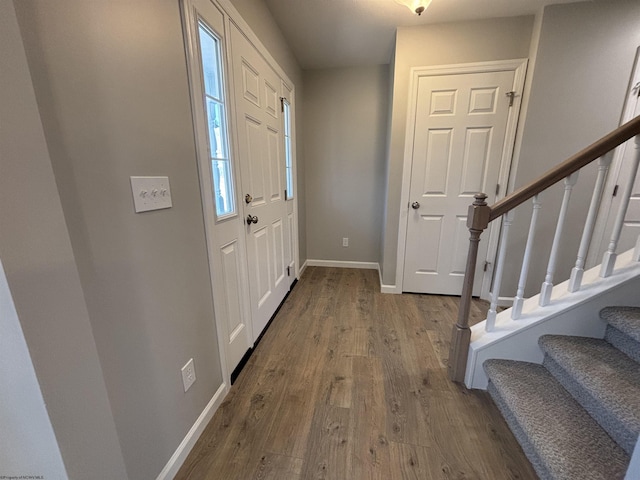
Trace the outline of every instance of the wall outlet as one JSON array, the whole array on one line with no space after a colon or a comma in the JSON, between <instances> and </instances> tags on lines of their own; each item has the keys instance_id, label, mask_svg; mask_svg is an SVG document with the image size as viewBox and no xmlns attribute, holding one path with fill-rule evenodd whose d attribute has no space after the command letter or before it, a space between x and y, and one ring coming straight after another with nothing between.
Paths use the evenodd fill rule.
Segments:
<instances>
[{"instance_id":1,"label":"wall outlet","mask_svg":"<svg viewBox=\"0 0 640 480\"><path fill-rule=\"evenodd\" d=\"M192 386L196 379L194 363L192 358L181 368L184 390L186 393L191 386Z\"/></svg>"},{"instance_id":2,"label":"wall outlet","mask_svg":"<svg viewBox=\"0 0 640 480\"><path fill-rule=\"evenodd\" d=\"M343 237L342 242L342 246L344 247L348 247L349 245L349 238L347 237Z\"/></svg>"}]
</instances>

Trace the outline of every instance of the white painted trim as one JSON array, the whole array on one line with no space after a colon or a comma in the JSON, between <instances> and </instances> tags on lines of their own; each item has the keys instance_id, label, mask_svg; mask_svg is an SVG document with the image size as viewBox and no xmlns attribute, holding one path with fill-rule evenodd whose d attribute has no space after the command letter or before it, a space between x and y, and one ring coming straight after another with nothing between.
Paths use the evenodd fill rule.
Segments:
<instances>
[{"instance_id":1,"label":"white painted trim","mask_svg":"<svg viewBox=\"0 0 640 480\"><path fill-rule=\"evenodd\" d=\"M306 259L305 261L300 268L297 276L298 280L301 278L308 265L308 261Z\"/></svg>"},{"instance_id":2,"label":"white painted trim","mask_svg":"<svg viewBox=\"0 0 640 480\"><path fill-rule=\"evenodd\" d=\"M388 294L402 294L401 290L397 289L397 285L388 285L383 283L382 274L382 272L378 265L379 280L381 291L381 293Z\"/></svg>"},{"instance_id":3,"label":"white painted trim","mask_svg":"<svg viewBox=\"0 0 640 480\"><path fill-rule=\"evenodd\" d=\"M308 259L305 263L309 266L331 267L340 268L345 268L368 269L379 270L379 264L375 262L368 262L346 261L328 260Z\"/></svg>"},{"instance_id":4,"label":"white painted trim","mask_svg":"<svg viewBox=\"0 0 640 480\"><path fill-rule=\"evenodd\" d=\"M464 384L469 388L486 389L487 379L481 364L485 357L510 359L541 363L543 355L537 346L537 332L588 336L603 338L605 325L597 315L591 319L585 318L585 312L571 315L571 311L598 301L606 295L608 302L619 290L615 290L640 277L640 263L632 260L633 249L618 256L616 264L617 268L610 277L604 278L599 276L600 266L585 271L582 289L574 293L568 292L569 280L554 286L550 304L544 307L539 307L539 294L524 301L522 316L517 320L511 320L511 308L497 314L494 331L485 332L485 322L481 322L471 327L472 332ZM622 301L629 305L640 305L640 301L635 295L630 299L615 298L615 305ZM528 345L522 344L529 334ZM563 316L564 322L557 321ZM500 347L500 353L494 353Z\"/></svg>"},{"instance_id":5,"label":"white painted trim","mask_svg":"<svg viewBox=\"0 0 640 480\"><path fill-rule=\"evenodd\" d=\"M505 307L509 308L513 305L514 297L500 296L498 299L497 305L500 307Z\"/></svg>"},{"instance_id":6,"label":"white painted trim","mask_svg":"<svg viewBox=\"0 0 640 480\"><path fill-rule=\"evenodd\" d=\"M513 89L518 92L524 92L524 86L528 60L524 59L509 60L426 67L411 67L408 107L407 112L405 142L398 233L398 243L396 261L396 289L401 292L403 287L405 251L408 221L409 195L413 153L413 138L415 130L415 120L419 78L425 76L433 76L500 71L515 71ZM507 185L512 171L512 163L522 100L522 95L517 95L514 99L514 104L509 113L498 181L501 185ZM488 228L489 242L486 260L493 264L496 256L501 222L494 222ZM493 268L484 273L480 295L484 299L488 299L493 272ZM505 196L507 189L503 189L496 201Z\"/></svg>"},{"instance_id":7,"label":"white painted trim","mask_svg":"<svg viewBox=\"0 0 640 480\"><path fill-rule=\"evenodd\" d=\"M158 476L156 480L172 480L178 472L180 468L193 448L196 442L228 393L228 388L226 383L222 383L212 398L199 416L167 463Z\"/></svg>"}]
</instances>

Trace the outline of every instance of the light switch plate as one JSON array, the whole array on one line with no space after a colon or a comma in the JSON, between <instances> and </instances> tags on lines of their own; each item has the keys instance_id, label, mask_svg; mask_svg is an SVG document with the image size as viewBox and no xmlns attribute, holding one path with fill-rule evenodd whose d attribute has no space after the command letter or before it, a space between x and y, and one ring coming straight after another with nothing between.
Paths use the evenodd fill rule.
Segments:
<instances>
[{"instance_id":1,"label":"light switch plate","mask_svg":"<svg viewBox=\"0 0 640 480\"><path fill-rule=\"evenodd\" d=\"M136 214L137 213L153 210L171 208L172 204L170 187L168 177L150 177L132 176L130 178L135 210Z\"/></svg>"}]
</instances>

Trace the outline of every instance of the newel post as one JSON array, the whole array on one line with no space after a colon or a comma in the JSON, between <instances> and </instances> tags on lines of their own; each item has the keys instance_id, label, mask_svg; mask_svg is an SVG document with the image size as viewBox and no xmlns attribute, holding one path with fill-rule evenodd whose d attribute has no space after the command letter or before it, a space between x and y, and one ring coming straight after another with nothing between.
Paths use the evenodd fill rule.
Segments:
<instances>
[{"instance_id":1,"label":"newel post","mask_svg":"<svg viewBox=\"0 0 640 480\"><path fill-rule=\"evenodd\" d=\"M469 207L467 223L470 233L470 241L463 286L459 306L457 322L453 329L450 347L448 366L448 372L450 380L463 383L465 374L471 334L468 321L472 295L480 236L488 226L491 210L486 202L487 194L479 193L474 196L475 202Z\"/></svg>"}]
</instances>

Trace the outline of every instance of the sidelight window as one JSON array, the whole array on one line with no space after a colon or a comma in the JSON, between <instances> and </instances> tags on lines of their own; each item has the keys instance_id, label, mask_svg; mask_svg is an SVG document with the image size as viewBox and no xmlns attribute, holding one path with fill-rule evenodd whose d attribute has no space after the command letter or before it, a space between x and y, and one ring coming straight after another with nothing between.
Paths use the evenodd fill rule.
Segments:
<instances>
[{"instance_id":1,"label":"sidelight window","mask_svg":"<svg viewBox=\"0 0 640 480\"><path fill-rule=\"evenodd\" d=\"M222 69L220 41L207 25L200 21L198 26L204 89L204 95L205 111L207 119L207 131L208 149L212 175L214 200L217 218L235 214L235 208L232 167L229 154L224 92L222 80Z\"/></svg>"},{"instance_id":2,"label":"sidelight window","mask_svg":"<svg viewBox=\"0 0 640 480\"><path fill-rule=\"evenodd\" d=\"M293 180L292 155L291 122L291 118L290 105L287 100L283 99L284 134L285 160L286 185L287 199L291 199L294 197Z\"/></svg>"}]
</instances>

